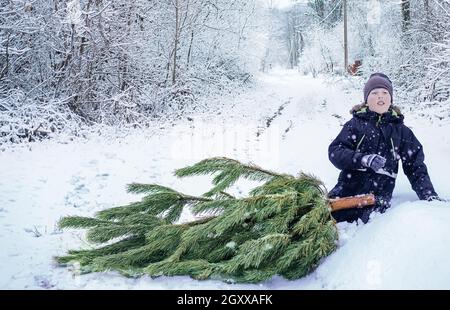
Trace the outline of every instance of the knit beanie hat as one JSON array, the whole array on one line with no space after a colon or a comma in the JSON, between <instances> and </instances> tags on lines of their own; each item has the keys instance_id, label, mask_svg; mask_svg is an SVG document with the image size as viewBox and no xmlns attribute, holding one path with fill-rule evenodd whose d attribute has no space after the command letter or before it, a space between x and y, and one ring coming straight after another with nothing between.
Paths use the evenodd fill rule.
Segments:
<instances>
[{"instance_id":1,"label":"knit beanie hat","mask_svg":"<svg viewBox=\"0 0 450 310\"><path fill-rule=\"evenodd\" d=\"M364 94L364 103L367 103L367 99L369 95L372 90L378 88L382 88L387 89L389 93L393 103L393 88L391 80L384 74L382 73L375 73L370 76L370 77L366 83L363 90Z\"/></svg>"}]
</instances>

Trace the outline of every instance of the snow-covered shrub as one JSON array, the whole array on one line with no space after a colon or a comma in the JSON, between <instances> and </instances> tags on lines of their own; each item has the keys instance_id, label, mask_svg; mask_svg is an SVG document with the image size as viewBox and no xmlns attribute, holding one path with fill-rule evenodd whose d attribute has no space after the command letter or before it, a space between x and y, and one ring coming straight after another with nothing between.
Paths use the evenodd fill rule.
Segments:
<instances>
[{"instance_id":1,"label":"snow-covered shrub","mask_svg":"<svg viewBox=\"0 0 450 310\"><path fill-rule=\"evenodd\" d=\"M19 90L11 91L9 96L0 99L0 145L7 143L18 143L24 141L33 141L48 138L57 133L64 132L76 135L83 121L79 116L69 110L61 101L57 100L37 102L27 97L23 91Z\"/></svg>"},{"instance_id":2,"label":"snow-covered shrub","mask_svg":"<svg viewBox=\"0 0 450 310\"><path fill-rule=\"evenodd\" d=\"M41 113L42 109L32 105L47 105L52 107L61 104L57 109L68 110L77 115L87 123L98 123L110 125L140 122L144 117L159 117L171 109L195 107L197 97L202 96L204 90L219 92L230 85L246 83L259 68L263 50L257 43L260 29L256 23L259 14L255 0L249 1L240 0L231 2L222 0L212 2L199 0L153 1L140 0L129 2L114 0L106 2L102 1L59 0L51 1L36 0L32 2L22 1L10 1L0 7L0 97L5 106L30 107L30 113ZM10 93L12 89L24 92L26 99L17 105ZM47 119L47 115L36 115L35 118ZM201 82L209 87L197 87Z\"/></svg>"}]
</instances>

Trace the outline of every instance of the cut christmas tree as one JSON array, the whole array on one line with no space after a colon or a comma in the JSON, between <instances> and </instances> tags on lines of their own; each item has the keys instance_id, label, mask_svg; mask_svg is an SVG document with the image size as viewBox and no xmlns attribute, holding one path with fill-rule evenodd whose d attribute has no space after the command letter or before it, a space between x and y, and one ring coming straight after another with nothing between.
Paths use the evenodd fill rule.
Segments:
<instances>
[{"instance_id":1,"label":"cut christmas tree","mask_svg":"<svg viewBox=\"0 0 450 310\"><path fill-rule=\"evenodd\" d=\"M331 214L332 206L322 182L314 176L302 173L295 177L266 170L252 164L244 164L229 158L210 158L188 167L176 170L174 175L181 177L200 175L213 175L213 187L206 193L199 197L188 195L164 186L153 184L129 184L128 192L145 195L140 201L98 212L94 218L71 216L61 219L58 225L62 228L78 228L87 229L87 240L96 245L91 249L69 251L68 255L56 258L60 265L79 264L82 273L116 270L127 276L149 275L153 277L186 275L196 279L218 279L229 282L260 282L278 274L288 279L297 279L308 274L327 256L335 250L338 237L338 232ZM225 191L241 178L260 181L260 185L252 189L247 197L234 197ZM184 208L190 208L193 213L203 217L199 220L183 223L178 221ZM351 202L353 206L370 203L366 198Z\"/></svg>"}]
</instances>

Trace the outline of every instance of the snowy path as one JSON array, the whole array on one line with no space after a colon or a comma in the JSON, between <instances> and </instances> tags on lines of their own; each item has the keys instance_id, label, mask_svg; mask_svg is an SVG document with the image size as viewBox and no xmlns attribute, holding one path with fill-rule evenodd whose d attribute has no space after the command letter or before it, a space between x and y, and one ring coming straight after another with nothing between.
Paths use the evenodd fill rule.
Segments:
<instances>
[{"instance_id":1,"label":"snowy path","mask_svg":"<svg viewBox=\"0 0 450 310\"><path fill-rule=\"evenodd\" d=\"M334 185L338 172L327 159L327 146L350 116L347 111L360 100L360 93L344 82L328 83L322 79L298 76L295 72L283 71L262 76L257 87L245 94L220 100L210 114L193 115L187 120L162 125L143 132L138 130L130 135L115 138L93 137L87 141L65 142L50 141L0 152L0 289L242 289L367 288L450 288L450 267L447 263L450 252L450 203L427 203L418 201L406 178L401 173L394 194L394 207L382 216L377 216L368 224L363 226L340 224L340 248L334 253L310 276L296 281L287 281L278 277L259 285L231 285L216 281L195 281L187 277L127 279L115 273L80 275L54 265L51 257L64 254L67 250L87 245L80 231L58 231L56 224L60 217L67 215L93 215L96 211L133 201L138 197L125 193L125 184L132 182L160 183L193 194L200 194L208 188L208 178L178 180L171 175L173 170L210 156L228 156L247 162L251 161L266 168L294 174L300 171L313 172L323 180L329 189ZM407 124L412 127L424 146L429 170L436 189L441 196L450 198L450 178L448 156L450 152L449 123L432 123L405 111ZM242 182L233 189L238 194L246 191L251 183ZM182 218L189 219L192 215L185 213ZM350 91L344 91L344 83Z\"/></svg>"}]
</instances>

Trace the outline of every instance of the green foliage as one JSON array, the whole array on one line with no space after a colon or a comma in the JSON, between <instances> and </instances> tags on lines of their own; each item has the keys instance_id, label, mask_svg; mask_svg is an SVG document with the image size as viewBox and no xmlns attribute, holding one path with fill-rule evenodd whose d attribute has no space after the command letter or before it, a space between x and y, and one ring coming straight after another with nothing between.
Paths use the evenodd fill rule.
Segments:
<instances>
[{"instance_id":1,"label":"green foliage","mask_svg":"<svg viewBox=\"0 0 450 310\"><path fill-rule=\"evenodd\" d=\"M326 198L326 191L322 183L314 176L301 173L297 177L275 173L252 165L246 165L234 160L225 158L210 158L202 161L192 166L177 170L175 174L180 177L199 175L214 175L213 188L201 197L190 196L160 185L132 183L128 187L129 192L146 195L140 201L98 212L94 218L74 216L62 218L59 224L61 228L78 228L87 229L87 240L96 243L111 243L97 248L69 252L67 256L57 258L58 263L65 265L75 262L80 264L83 272L92 272L115 270L127 276L149 275L153 277L163 276L187 275L197 279L217 279L233 282L258 282L266 280L277 274L289 279L294 279L304 276L314 269L320 261L335 249L338 235ZM242 178L264 182L249 193L248 197L237 198L223 191ZM194 214L208 215L197 221L186 223L177 223L184 207L190 207Z\"/></svg>"},{"instance_id":2,"label":"green foliage","mask_svg":"<svg viewBox=\"0 0 450 310\"><path fill-rule=\"evenodd\" d=\"M235 183L241 177L251 180L260 181L264 181L272 178L275 176L282 176L273 172L262 169L254 165L246 165L232 159L220 157L214 158L206 159L192 166L176 170L174 175L181 177L200 175L204 175L217 174L213 180L214 187L208 192L203 195L207 197L210 197L225 190Z\"/></svg>"}]
</instances>

